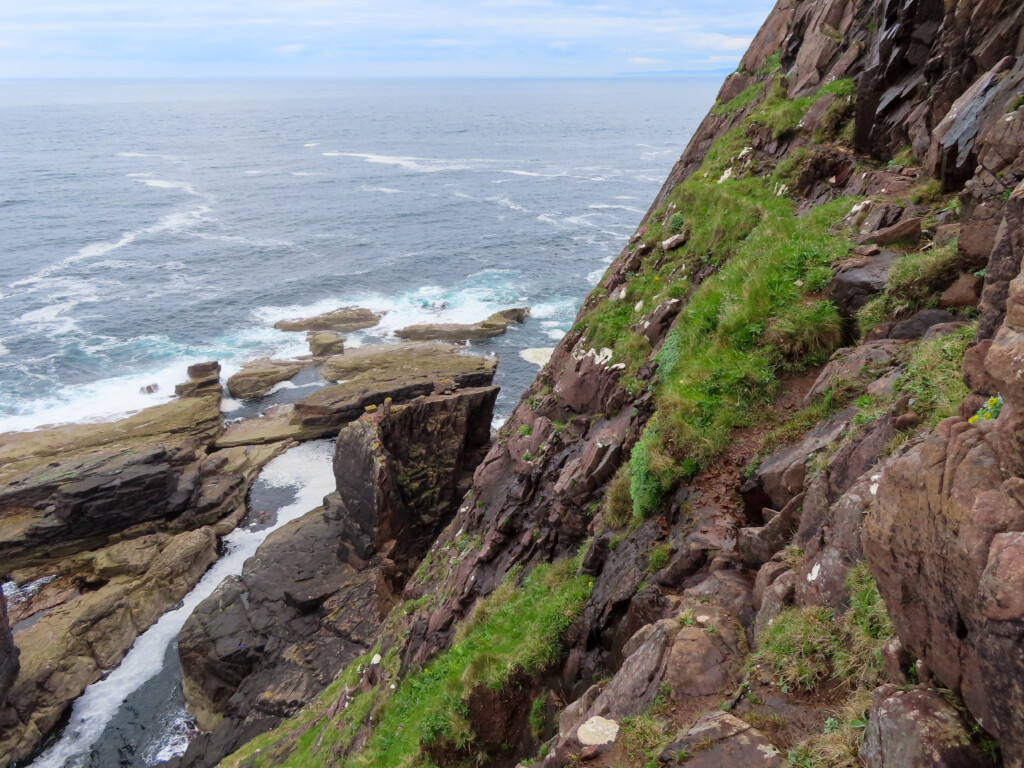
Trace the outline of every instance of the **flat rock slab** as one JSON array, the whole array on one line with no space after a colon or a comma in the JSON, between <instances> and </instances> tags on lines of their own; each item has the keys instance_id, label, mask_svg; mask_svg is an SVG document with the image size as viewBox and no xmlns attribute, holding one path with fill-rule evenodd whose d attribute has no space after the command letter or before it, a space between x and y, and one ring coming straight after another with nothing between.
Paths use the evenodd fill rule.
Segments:
<instances>
[{"instance_id":1,"label":"flat rock slab","mask_svg":"<svg viewBox=\"0 0 1024 768\"><path fill-rule=\"evenodd\" d=\"M453 389L490 386L497 364L497 358L463 354L460 347L440 342L411 342L354 349L344 355L329 358L322 366L321 373L326 379L340 383L321 389L293 405L271 408L261 417L232 424L216 442L218 448L268 443L286 439L304 440L335 435L342 425L361 416L369 407L382 405L389 398L396 403Z\"/></svg>"},{"instance_id":2,"label":"flat rock slab","mask_svg":"<svg viewBox=\"0 0 1024 768\"><path fill-rule=\"evenodd\" d=\"M228 391L233 398L250 399L264 396L276 385L292 378L301 371L316 364L315 360L275 360L267 358L262 358L245 364L239 372L231 376L227 382Z\"/></svg>"},{"instance_id":3,"label":"flat rock slab","mask_svg":"<svg viewBox=\"0 0 1024 768\"><path fill-rule=\"evenodd\" d=\"M470 324L426 324L409 326L396 331L394 335L407 340L438 340L461 341L491 338L505 333L508 326L514 323L523 323L530 313L529 307L507 309L494 313L485 320Z\"/></svg>"},{"instance_id":4,"label":"flat rock slab","mask_svg":"<svg viewBox=\"0 0 1024 768\"><path fill-rule=\"evenodd\" d=\"M327 313L309 318L288 319L279 321L274 324L275 329L286 331L326 331L349 332L377 326L382 315L375 313L368 309L357 307L343 307Z\"/></svg>"}]
</instances>

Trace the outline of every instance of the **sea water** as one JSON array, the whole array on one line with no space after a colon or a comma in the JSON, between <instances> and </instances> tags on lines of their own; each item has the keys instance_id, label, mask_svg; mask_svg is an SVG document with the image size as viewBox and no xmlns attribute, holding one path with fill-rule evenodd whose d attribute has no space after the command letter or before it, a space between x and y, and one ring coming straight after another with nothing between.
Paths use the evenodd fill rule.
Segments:
<instances>
[{"instance_id":1,"label":"sea water","mask_svg":"<svg viewBox=\"0 0 1024 768\"><path fill-rule=\"evenodd\" d=\"M507 415L538 369L518 352L553 346L570 327L581 301L633 231L716 94L712 80L623 78L603 80L269 82L0 82L0 409L0 431L32 429L45 424L105 419L167 400L191 362L217 358L228 375L254 356L305 354L304 334L275 331L273 322L354 304L386 313L379 327L349 335L349 346L393 340L393 330L418 322L474 322L503 307L529 305L532 318L499 338L473 344L477 351L498 353L499 418Z\"/></svg>"}]
</instances>

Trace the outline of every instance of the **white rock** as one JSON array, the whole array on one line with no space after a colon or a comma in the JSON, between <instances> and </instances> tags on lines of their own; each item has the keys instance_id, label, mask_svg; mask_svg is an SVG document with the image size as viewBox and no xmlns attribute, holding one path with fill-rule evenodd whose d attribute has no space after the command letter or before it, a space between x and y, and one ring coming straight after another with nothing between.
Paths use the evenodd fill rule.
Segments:
<instances>
[{"instance_id":1,"label":"white rock","mask_svg":"<svg viewBox=\"0 0 1024 768\"><path fill-rule=\"evenodd\" d=\"M619 726L617 722L595 715L578 727L577 738L583 746L598 746L613 743L617 737Z\"/></svg>"},{"instance_id":2,"label":"white rock","mask_svg":"<svg viewBox=\"0 0 1024 768\"><path fill-rule=\"evenodd\" d=\"M380 663L382 659L381 655L378 653L372 657L370 666L376 665Z\"/></svg>"}]
</instances>

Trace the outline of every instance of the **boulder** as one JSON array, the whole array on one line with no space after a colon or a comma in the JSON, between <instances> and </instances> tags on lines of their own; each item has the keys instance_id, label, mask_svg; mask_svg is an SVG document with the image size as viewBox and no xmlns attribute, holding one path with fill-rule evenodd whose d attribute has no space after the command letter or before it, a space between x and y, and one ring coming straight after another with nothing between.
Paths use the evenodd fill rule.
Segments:
<instances>
[{"instance_id":1,"label":"boulder","mask_svg":"<svg viewBox=\"0 0 1024 768\"><path fill-rule=\"evenodd\" d=\"M275 323L274 327L279 330L286 331L333 331L342 333L351 332L376 326L382 316L367 309L356 307L343 307L333 311L309 318L282 320Z\"/></svg>"},{"instance_id":2,"label":"boulder","mask_svg":"<svg viewBox=\"0 0 1024 768\"><path fill-rule=\"evenodd\" d=\"M915 217L902 219L895 224L878 230L861 237L858 242L862 244L875 244L881 246L898 244L915 245L919 242L922 236L922 219Z\"/></svg>"},{"instance_id":3,"label":"boulder","mask_svg":"<svg viewBox=\"0 0 1024 768\"><path fill-rule=\"evenodd\" d=\"M889 372L898 363L906 350L907 340L890 340L886 339L866 342L855 347L842 348L833 353L829 361L803 399L801 405L806 406L822 395L831 387L841 382L856 383L865 378L874 379Z\"/></svg>"},{"instance_id":4,"label":"boulder","mask_svg":"<svg viewBox=\"0 0 1024 768\"><path fill-rule=\"evenodd\" d=\"M901 690L893 685L885 685L873 691L871 709L859 757L867 768L904 768L909 765L918 768L978 768L993 764L973 742L960 714L935 691L926 689Z\"/></svg>"},{"instance_id":5,"label":"boulder","mask_svg":"<svg viewBox=\"0 0 1024 768\"><path fill-rule=\"evenodd\" d=\"M667 252L683 246L690 240L690 230L686 230L677 234L676 234L663 241L661 245L663 251Z\"/></svg>"},{"instance_id":6,"label":"boulder","mask_svg":"<svg viewBox=\"0 0 1024 768\"><path fill-rule=\"evenodd\" d=\"M867 334L866 341L885 339L899 340L898 339L910 340L922 338L932 327L937 325L957 322L957 317L946 310L934 309L924 309L904 319L888 321L879 325Z\"/></svg>"},{"instance_id":7,"label":"boulder","mask_svg":"<svg viewBox=\"0 0 1024 768\"><path fill-rule=\"evenodd\" d=\"M738 678L742 656L746 646L742 628L733 616L717 606L696 604L690 609L695 623L680 629L665 659L664 679L670 686L672 700L683 701L690 698L720 694L734 686Z\"/></svg>"},{"instance_id":8,"label":"boulder","mask_svg":"<svg viewBox=\"0 0 1024 768\"><path fill-rule=\"evenodd\" d=\"M395 335L401 339L423 341L436 340L461 341L491 338L504 334L509 325L516 323L523 323L529 316L531 310L527 307L522 307L503 310L492 314L485 320L470 324L430 324L409 326L395 331Z\"/></svg>"},{"instance_id":9,"label":"boulder","mask_svg":"<svg viewBox=\"0 0 1024 768\"><path fill-rule=\"evenodd\" d=\"M233 398L246 399L261 397L265 395L276 385L293 377L305 368L312 366L314 361L277 360L263 358L245 364L239 372L231 376L227 382L228 391Z\"/></svg>"},{"instance_id":10,"label":"boulder","mask_svg":"<svg viewBox=\"0 0 1024 768\"><path fill-rule=\"evenodd\" d=\"M220 396L221 392L220 379L220 366L218 362L213 361L191 365L187 370L189 380L175 386L175 394L181 397L198 397L210 395Z\"/></svg>"},{"instance_id":11,"label":"boulder","mask_svg":"<svg viewBox=\"0 0 1024 768\"><path fill-rule=\"evenodd\" d=\"M982 278L970 273L961 273L953 284L946 289L940 297L938 307L942 309L977 306L983 282Z\"/></svg>"},{"instance_id":12,"label":"boulder","mask_svg":"<svg viewBox=\"0 0 1024 768\"><path fill-rule=\"evenodd\" d=\"M873 297L885 289L889 272L898 254L890 249L873 256L860 258L841 264L841 268L827 288L826 293L835 303L837 307L844 316L851 317Z\"/></svg>"},{"instance_id":13,"label":"boulder","mask_svg":"<svg viewBox=\"0 0 1024 768\"><path fill-rule=\"evenodd\" d=\"M307 332L307 340L311 354L317 357L342 354L344 350L345 337L334 331L325 331L311 331Z\"/></svg>"}]
</instances>

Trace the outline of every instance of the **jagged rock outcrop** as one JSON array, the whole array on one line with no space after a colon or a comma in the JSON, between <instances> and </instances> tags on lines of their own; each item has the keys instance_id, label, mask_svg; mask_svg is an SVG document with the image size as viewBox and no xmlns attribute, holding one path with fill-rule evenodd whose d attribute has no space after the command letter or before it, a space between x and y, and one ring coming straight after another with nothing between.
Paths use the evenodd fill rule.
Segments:
<instances>
[{"instance_id":1,"label":"jagged rock outcrop","mask_svg":"<svg viewBox=\"0 0 1024 768\"><path fill-rule=\"evenodd\" d=\"M202 728L213 732L195 741L180 764L187 766L213 765L253 735L272 727L320 692L348 662L370 649L381 623L441 528L446 524L467 490L472 473L487 447L497 387L459 389L455 394L422 398L404 406L389 406L347 425L338 436L333 463L337 490L324 499L324 506L272 533L245 565L241 578L229 578L191 614L178 638L186 697Z\"/></svg>"},{"instance_id":2,"label":"jagged rock outcrop","mask_svg":"<svg viewBox=\"0 0 1024 768\"><path fill-rule=\"evenodd\" d=\"M5 574L27 565L66 556L103 543L108 535L148 521L167 520L185 511L198 486L203 449L222 429L218 396L182 398L112 423L71 425L32 432L5 435L0 451L0 559Z\"/></svg>"},{"instance_id":3,"label":"jagged rock outcrop","mask_svg":"<svg viewBox=\"0 0 1024 768\"><path fill-rule=\"evenodd\" d=\"M906 647L921 659L928 676L961 695L970 711L999 740L1008 764L1017 766L1024 757L1024 654L1019 640L1024 632L1024 605L1020 601L1024 564L1017 545L1024 527L1024 508L1020 489L1024 487L1024 444L1021 440L1024 390L1021 385L1024 354L1024 276L1010 282L1005 319L985 357L985 367L1006 402L999 419L972 424L963 418L947 419L922 443L887 468L878 485L878 506L865 525L864 542L870 565ZM1014 192L1013 206L1024 204L1024 186ZM1015 253L1018 263L1024 252Z\"/></svg>"},{"instance_id":4,"label":"jagged rock outcrop","mask_svg":"<svg viewBox=\"0 0 1024 768\"><path fill-rule=\"evenodd\" d=\"M0 727L7 728L14 724L9 720L7 695L20 669L19 660L19 652L13 641L7 612L6 597L0 593Z\"/></svg>"}]
</instances>

